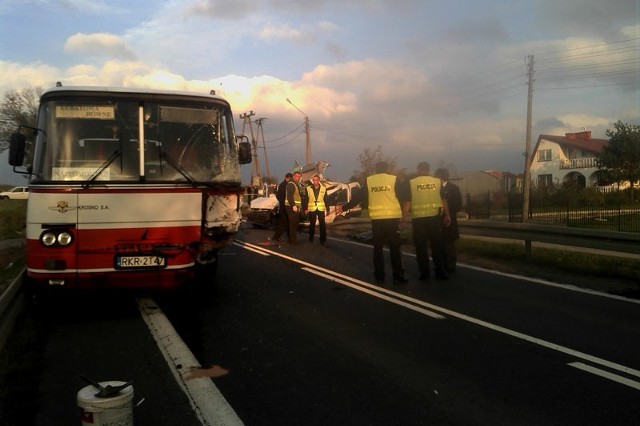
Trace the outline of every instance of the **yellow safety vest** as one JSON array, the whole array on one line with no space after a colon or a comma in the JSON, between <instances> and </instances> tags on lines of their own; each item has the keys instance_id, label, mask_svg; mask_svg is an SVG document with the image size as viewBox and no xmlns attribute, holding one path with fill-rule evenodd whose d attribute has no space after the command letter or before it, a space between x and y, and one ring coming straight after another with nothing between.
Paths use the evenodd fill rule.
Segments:
<instances>
[{"instance_id":1,"label":"yellow safety vest","mask_svg":"<svg viewBox=\"0 0 640 426\"><path fill-rule=\"evenodd\" d=\"M419 176L410 180L411 196L411 214L413 218L430 217L439 215L443 205L440 193L441 187L441 182L439 178L428 176Z\"/></svg>"},{"instance_id":2,"label":"yellow safety vest","mask_svg":"<svg viewBox=\"0 0 640 426\"><path fill-rule=\"evenodd\" d=\"M384 173L380 173L367 177L368 201L369 215L372 220L380 219L402 218L402 213L401 208L395 192L396 176Z\"/></svg>"},{"instance_id":3,"label":"yellow safety vest","mask_svg":"<svg viewBox=\"0 0 640 426\"><path fill-rule=\"evenodd\" d=\"M295 189L294 190L294 205L300 207L302 203L301 198L300 190L298 184L292 181L291 181L286 185L294 185ZM286 197L285 200L285 206L290 206L288 197Z\"/></svg>"},{"instance_id":4,"label":"yellow safety vest","mask_svg":"<svg viewBox=\"0 0 640 426\"><path fill-rule=\"evenodd\" d=\"M325 198L326 190L325 185L319 184L318 199L315 198L315 193L313 185L307 187L308 199L308 209L311 211L326 211Z\"/></svg>"}]
</instances>

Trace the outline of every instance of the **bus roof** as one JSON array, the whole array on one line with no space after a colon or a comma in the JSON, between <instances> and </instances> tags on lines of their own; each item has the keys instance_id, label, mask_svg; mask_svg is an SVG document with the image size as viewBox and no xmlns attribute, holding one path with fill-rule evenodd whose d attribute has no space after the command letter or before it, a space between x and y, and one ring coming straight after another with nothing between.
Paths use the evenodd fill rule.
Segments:
<instances>
[{"instance_id":1,"label":"bus roof","mask_svg":"<svg viewBox=\"0 0 640 426\"><path fill-rule=\"evenodd\" d=\"M47 89L43 92L42 97L46 97L48 95L65 92L90 93L109 93L118 94L145 95L162 95L190 97L206 98L212 100L217 100L227 102L225 98L220 95L217 95L213 89L210 93L203 93L183 91L160 90L156 89L142 88L114 87L104 86L58 86Z\"/></svg>"}]
</instances>

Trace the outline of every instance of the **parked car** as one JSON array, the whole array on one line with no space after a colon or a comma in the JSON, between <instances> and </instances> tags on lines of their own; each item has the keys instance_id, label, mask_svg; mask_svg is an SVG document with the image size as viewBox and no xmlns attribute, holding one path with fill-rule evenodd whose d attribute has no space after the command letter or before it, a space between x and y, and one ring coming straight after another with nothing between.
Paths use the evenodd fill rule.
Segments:
<instances>
[{"instance_id":1,"label":"parked car","mask_svg":"<svg viewBox=\"0 0 640 426\"><path fill-rule=\"evenodd\" d=\"M28 199L29 191L29 187L15 187L6 191L0 192L0 200L11 199L17 199L24 200Z\"/></svg>"}]
</instances>

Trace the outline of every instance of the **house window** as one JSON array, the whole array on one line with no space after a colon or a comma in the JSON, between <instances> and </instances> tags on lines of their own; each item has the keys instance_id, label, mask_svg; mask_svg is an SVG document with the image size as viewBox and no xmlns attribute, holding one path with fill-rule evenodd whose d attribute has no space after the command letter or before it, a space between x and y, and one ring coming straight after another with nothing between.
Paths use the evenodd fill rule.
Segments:
<instances>
[{"instance_id":1,"label":"house window","mask_svg":"<svg viewBox=\"0 0 640 426\"><path fill-rule=\"evenodd\" d=\"M551 161L552 157L551 153L551 149L544 149L546 150L542 150L538 151L538 161Z\"/></svg>"},{"instance_id":2,"label":"house window","mask_svg":"<svg viewBox=\"0 0 640 426\"><path fill-rule=\"evenodd\" d=\"M551 174L543 174L538 176L538 186L541 187L549 187L551 186L553 181L552 176Z\"/></svg>"}]
</instances>

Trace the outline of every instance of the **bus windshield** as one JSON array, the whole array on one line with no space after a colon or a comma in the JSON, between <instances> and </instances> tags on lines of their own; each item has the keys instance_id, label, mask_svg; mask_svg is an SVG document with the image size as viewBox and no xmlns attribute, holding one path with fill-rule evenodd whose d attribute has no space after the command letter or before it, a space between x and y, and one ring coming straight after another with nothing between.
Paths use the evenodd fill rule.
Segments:
<instances>
[{"instance_id":1,"label":"bus windshield","mask_svg":"<svg viewBox=\"0 0 640 426\"><path fill-rule=\"evenodd\" d=\"M184 98L160 100L156 97L148 101L125 98L109 98L106 93L104 97L58 98L42 102L40 109L38 140L34 157L33 177L40 182L80 181L85 182L186 182L204 184L216 182L239 183L241 178L237 148L233 133L233 121L230 108L223 103L216 103L205 99L201 102Z\"/></svg>"}]
</instances>

